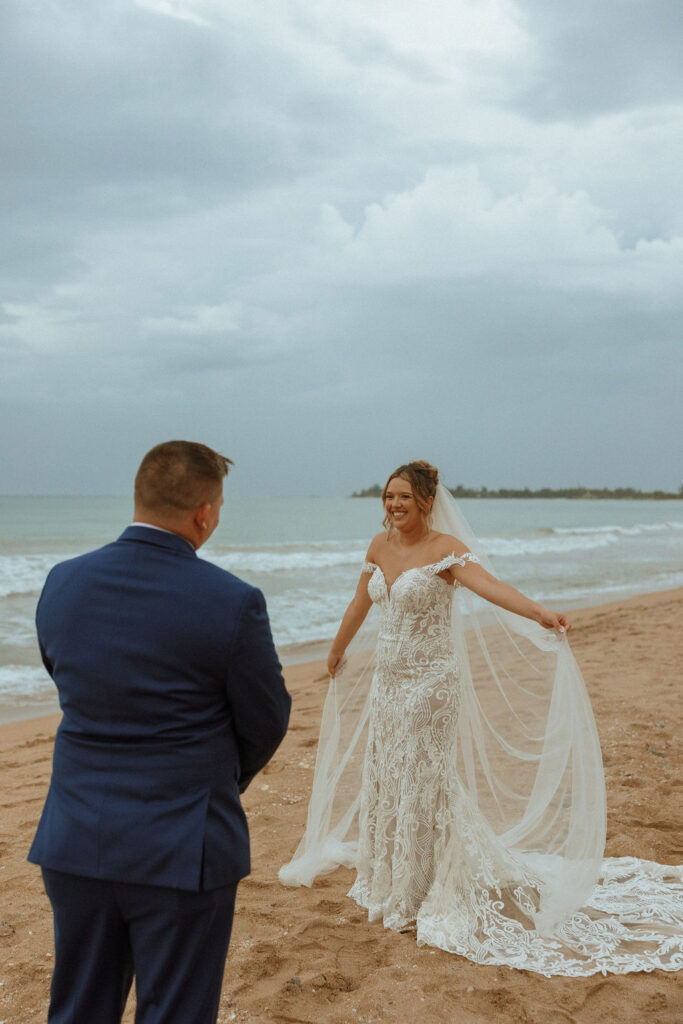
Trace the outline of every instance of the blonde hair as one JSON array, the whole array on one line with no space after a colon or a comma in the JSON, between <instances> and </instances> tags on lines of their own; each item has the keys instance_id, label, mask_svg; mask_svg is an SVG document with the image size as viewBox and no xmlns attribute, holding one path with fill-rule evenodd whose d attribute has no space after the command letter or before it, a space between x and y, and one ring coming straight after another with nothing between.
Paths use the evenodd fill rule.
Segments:
<instances>
[{"instance_id":1,"label":"blonde hair","mask_svg":"<svg viewBox=\"0 0 683 1024\"><path fill-rule=\"evenodd\" d=\"M389 485L393 479L400 478L410 483L415 501L423 516L424 521L428 523L431 510L430 498L434 498L439 480L439 473L437 468L423 460L417 460L401 466L391 473L382 492L382 503L386 503L386 496ZM384 516L383 525L386 529L390 529L392 525L388 515Z\"/></svg>"}]
</instances>

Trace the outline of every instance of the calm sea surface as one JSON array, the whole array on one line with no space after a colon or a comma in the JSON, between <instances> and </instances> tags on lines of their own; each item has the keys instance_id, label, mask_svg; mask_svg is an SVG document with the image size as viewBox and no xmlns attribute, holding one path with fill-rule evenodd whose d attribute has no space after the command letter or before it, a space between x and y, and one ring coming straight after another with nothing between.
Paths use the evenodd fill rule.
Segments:
<instances>
[{"instance_id":1,"label":"calm sea surface","mask_svg":"<svg viewBox=\"0 0 683 1024\"><path fill-rule=\"evenodd\" d=\"M553 499L468 499L460 504L494 561L498 575L534 598L559 608L597 603L633 594L683 585L683 501L588 501ZM382 509L378 499L314 498L232 499L227 495L220 527L200 554L264 590L275 637L282 659L291 662L321 655L353 593L370 537L381 529ZM130 499L98 497L0 497L0 720L28 717L57 709L53 686L42 667L35 642L33 615L44 577L55 562L99 546L118 536L132 518Z\"/></svg>"}]
</instances>

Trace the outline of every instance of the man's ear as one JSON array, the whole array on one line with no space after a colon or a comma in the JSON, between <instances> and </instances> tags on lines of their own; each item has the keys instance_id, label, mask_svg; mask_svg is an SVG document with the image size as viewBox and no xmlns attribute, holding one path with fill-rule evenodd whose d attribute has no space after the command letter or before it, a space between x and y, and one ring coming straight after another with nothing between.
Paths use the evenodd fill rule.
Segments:
<instances>
[{"instance_id":1,"label":"man's ear","mask_svg":"<svg viewBox=\"0 0 683 1024\"><path fill-rule=\"evenodd\" d=\"M209 514L212 506L209 502L205 503L197 509L193 517L195 525L204 533L208 527Z\"/></svg>"}]
</instances>

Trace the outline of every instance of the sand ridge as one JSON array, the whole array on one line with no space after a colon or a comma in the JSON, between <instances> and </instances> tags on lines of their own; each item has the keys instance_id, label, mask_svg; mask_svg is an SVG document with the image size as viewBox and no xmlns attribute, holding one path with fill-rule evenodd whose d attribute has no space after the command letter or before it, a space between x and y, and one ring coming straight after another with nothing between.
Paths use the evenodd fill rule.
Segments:
<instances>
[{"instance_id":1,"label":"sand ridge","mask_svg":"<svg viewBox=\"0 0 683 1024\"><path fill-rule=\"evenodd\" d=\"M679 977L665 972L580 979L546 978L530 972L480 966L438 950L416 946L414 934L387 932L379 921L369 925L365 913L346 897L354 875L343 868L305 889L283 888L276 879L277 868L290 857L302 832L314 766L318 727L327 681L322 662L289 667L285 674L294 699L290 731L275 758L244 795L252 839L252 875L240 885L234 931L225 975L219 1021L252 1024L452 1024L475 1024L490 1020L502 1024L643 1024L673 1024L683 1018ZM607 856L633 855L666 863L680 863L683 826L680 742L683 711L679 685L683 655L683 588L573 612L572 647L582 667L597 719L604 757L608 802ZM50 911L37 868L25 861L49 780L52 743L58 715L0 727L2 834L0 844L0 1022L18 1024L45 1019L53 952ZM132 1023L135 1003L132 996L123 1021Z\"/></svg>"}]
</instances>

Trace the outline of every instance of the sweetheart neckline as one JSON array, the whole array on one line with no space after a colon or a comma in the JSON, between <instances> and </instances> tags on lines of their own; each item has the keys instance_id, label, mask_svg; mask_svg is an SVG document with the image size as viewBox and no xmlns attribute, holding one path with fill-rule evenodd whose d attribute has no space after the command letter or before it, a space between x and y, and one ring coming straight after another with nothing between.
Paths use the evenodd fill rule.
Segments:
<instances>
[{"instance_id":1,"label":"sweetheart neckline","mask_svg":"<svg viewBox=\"0 0 683 1024\"><path fill-rule=\"evenodd\" d=\"M448 555L437 561L423 565L414 567L409 567L398 574L394 579L391 584L389 584L382 568L376 563L368 563L375 566L375 570L380 572L382 576L388 598L390 598L393 588L396 583L401 577L410 572L418 571L435 567L452 556ZM439 579L448 586L452 585L448 581L444 579L437 574L434 574L434 577Z\"/></svg>"}]
</instances>

